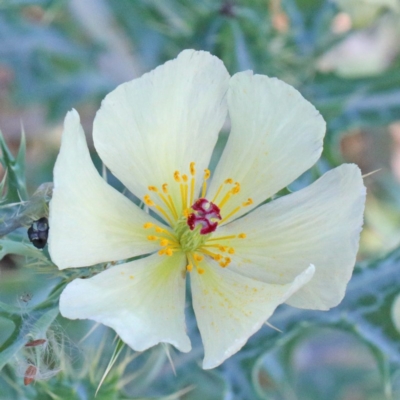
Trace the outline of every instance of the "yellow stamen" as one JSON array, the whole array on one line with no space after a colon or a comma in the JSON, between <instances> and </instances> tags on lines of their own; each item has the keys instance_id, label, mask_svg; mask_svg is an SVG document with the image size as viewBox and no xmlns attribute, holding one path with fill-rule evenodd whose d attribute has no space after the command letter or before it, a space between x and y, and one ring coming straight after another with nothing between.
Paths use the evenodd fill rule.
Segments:
<instances>
[{"instance_id":1,"label":"yellow stamen","mask_svg":"<svg viewBox=\"0 0 400 400\"><path fill-rule=\"evenodd\" d=\"M246 234L244 233L240 233L238 236L238 238L242 238L240 239L246 238Z\"/></svg>"},{"instance_id":2,"label":"yellow stamen","mask_svg":"<svg viewBox=\"0 0 400 400\"><path fill-rule=\"evenodd\" d=\"M195 182L195 178L193 177L192 176L190 187L190 205L192 205L194 201Z\"/></svg>"},{"instance_id":3,"label":"yellow stamen","mask_svg":"<svg viewBox=\"0 0 400 400\"><path fill-rule=\"evenodd\" d=\"M173 249L169 248L167 248L165 252L166 255L168 256L172 256L173 254Z\"/></svg>"},{"instance_id":4,"label":"yellow stamen","mask_svg":"<svg viewBox=\"0 0 400 400\"><path fill-rule=\"evenodd\" d=\"M157 225L155 229L157 233L161 233L164 232L164 229L158 226Z\"/></svg>"},{"instance_id":5,"label":"yellow stamen","mask_svg":"<svg viewBox=\"0 0 400 400\"><path fill-rule=\"evenodd\" d=\"M232 194L236 194L239 193L241 187L240 186L239 182L235 182L235 185L233 189L232 190Z\"/></svg>"},{"instance_id":6,"label":"yellow stamen","mask_svg":"<svg viewBox=\"0 0 400 400\"><path fill-rule=\"evenodd\" d=\"M168 245L169 243L170 242L166 239L162 239L160 242L160 245L163 247Z\"/></svg>"},{"instance_id":7,"label":"yellow stamen","mask_svg":"<svg viewBox=\"0 0 400 400\"><path fill-rule=\"evenodd\" d=\"M233 182L234 181L230 178L229 178L225 180L223 184L221 184L217 191L217 192L212 201L212 203L215 203L222 189L225 184L232 184Z\"/></svg>"},{"instance_id":8,"label":"yellow stamen","mask_svg":"<svg viewBox=\"0 0 400 400\"><path fill-rule=\"evenodd\" d=\"M165 194L168 194L168 185L169 184L165 183L162 185L162 189Z\"/></svg>"},{"instance_id":9,"label":"yellow stamen","mask_svg":"<svg viewBox=\"0 0 400 400\"><path fill-rule=\"evenodd\" d=\"M225 246L223 246L219 245L218 247L221 252L226 252L227 251L227 247Z\"/></svg>"},{"instance_id":10,"label":"yellow stamen","mask_svg":"<svg viewBox=\"0 0 400 400\"><path fill-rule=\"evenodd\" d=\"M195 176L196 172L195 166L195 162L191 162L190 165L190 172L192 176Z\"/></svg>"},{"instance_id":11,"label":"yellow stamen","mask_svg":"<svg viewBox=\"0 0 400 400\"><path fill-rule=\"evenodd\" d=\"M193 270L193 265L189 264L188 264L186 268L187 271L190 272Z\"/></svg>"},{"instance_id":12,"label":"yellow stamen","mask_svg":"<svg viewBox=\"0 0 400 400\"><path fill-rule=\"evenodd\" d=\"M253 201L250 197L247 201L242 204L243 207L249 206L249 205L253 204Z\"/></svg>"},{"instance_id":13,"label":"yellow stamen","mask_svg":"<svg viewBox=\"0 0 400 400\"><path fill-rule=\"evenodd\" d=\"M145 195L144 198L144 203L149 206L153 206L156 204L151 200L150 195Z\"/></svg>"},{"instance_id":14,"label":"yellow stamen","mask_svg":"<svg viewBox=\"0 0 400 400\"><path fill-rule=\"evenodd\" d=\"M188 186L186 183L184 186L184 193L185 203L186 201L185 206L186 207L187 207L188 195Z\"/></svg>"},{"instance_id":15,"label":"yellow stamen","mask_svg":"<svg viewBox=\"0 0 400 400\"><path fill-rule=\"evenodd\" d=\"M188 176L185 174L182 175L183 182L186 182L184 183L188 182Z\"/></svg>"},{"instance_id":16,"label":"yellow stamen","mask_svg":"<svg viewBox=\"0 0 400 400\"><path fill-rule=\"evenodd\" d=\"M162 249L158 251L158 253L160 256L164 255L166 250L164 249Z\"/></svg>"},{"instance_id":17,"label":"yellow stamen","mask_svg":"<svg viewBox=\"0 0 400 400\"><path fill-rule=\"evenodd\" d=\"M185 192L185 188L186 184L185 186L182 182L180 185L180 189L182 205L183 209L187 208L186 200L187 200L186 194Z\"/></svg>"},{"instance_id":18,"label":"yellow stamen","mask_svg":"<svg viewBox=\"0 0 400 400\"><path fill-rule=\"evenodd\" d=\"M176 182L181 182L181 179L179 171L175 171L174 174L174 178Z\"/></svg>"},{"instance_id":19,"label":"yellow stamen","mask_svg":"<svg viewBox=\"0 0 400 400\"><path fill-rule=\"evenodd\" d=\"M147 239L151 241L154 241L159 239L159 237L153 235L149 235L148 237L147 235Z\"/></svg>"},{"instance_id":20,"label":"yellow stamen","mask_svg":"<svg viewBox=\"0 0 400 400\"><path fill-rule=\"evenodd\" d=\"M225 257L225 261L222 261L218 264L223 268L224 268L228 266L231 262L231 259L229 257Z\"/></svg>"},{"instance_id":21,"label":"yellow stamen","mask_svg":"<svg viewBox=\"0 0 400 400\"><path fill-rule=\"evenodd\" d=\"M200 255L195 253L193 256L194 260L199 262L203 260L204 258L204 257Z\"/></svg>"},{"instance_id":22,"label":"yellow stamen","mask_svg":"<svg viewBox=\"0 0 400 400\"><path fill-rule=\"evenodd\" d=\"M223 223L224 222L234 215L235 214L241 209L241 206L236 207L234 210L233 210L220 221L219 220L219 224Z\"/></svg>"},{"instance_id":23,"label":"yellow stamen","mask_svg":"<svg viewBox=\"0 0 400 400\"><path fill-rule=\"evenodd\" d=\"M222 236L209 239L207 242L214 241L226 240L235 238L238 236L234 235L230 235L228 236Z\"/></svg>"},{"instance_id":24,"label":"yellow stamen","mask_svg":"<svg viewBox=\"0 0 400 400\"><path fill-rule=\"evenodd\" d=\"M176 219L178 219L178 215L176 211L175 207L172 201L171 195L168 200L166 197L163 194L158 192L157 194L158 194L161 199L167 207L174 217ZM171 200L169 200L170 199L171 197Z\"/></svg>"},{"instance_id":25,"label":"yellow stamen","mask_svg":"<svg viewBox=\"0 0 400 400\"><path fill-rule=\"evenodd\" d=\"M198 266L196 261L201 261L203 258L203 257L196 254L195 254L189 253L191 254L187 254L188 260L190 264L188 265L193 264L196 268L196 269L199 274L203 274L204 273L204 269L203 269ZM202 259L200 260L198 260L199 256Z\"/></svg>"},{"instance_id":26,"label":"yellow stamen","mask_svg":"<svg viewBox=\"0 0 400 400\"><path fill-rule=\"evenodd\" d=\"M174 203L170 194L168 194L168 200L174 215L174 217L175 215L177 219L178 218L178 214L175 207Z\"/></svg>"},{"instance_id":27,"label":"yellow stamen","mask_svg":"<svg viewBox=\"0 0 400 400\"><path fill-rule=\"evenodd\" d=\"M233 192L231 189L230 191L228 191L222 200L219 204L218 207L221 209L227 202L230 198L232 196Z\"/></svg>"},{"instance_id":28,"label":"yellow stamen","mask_svg":"<svg viewBox=\"0 0 400 400\"><path fill-rule=\"evenodd\" d=\"M200 250L205 254L209 255L210 256L215 260L218 261L222 259L223 257L219 254L218 254L211 252L203 247L205 247L204 245ZM209 247L211 247L210 245Z\"/></svg>"},{"instance_id":29,"label":"yellow stamen","mask_svg":"<svg viewBox=\"0 0 400 400\"><path fill-rule=\"evenodd\" d=\"M235 252L235 250L232 246L228 251L229 254L234 254Z\"/></svg>"},{"instance_id":30,"label":"yellow stamen","mask_svg":"<svg viewBox=\"0 0 400 400\"><path fill-rule=\"evenodd\" d=\"M173 224L171 219L165 211L164 209L157 205L155 205L156 208L159 212L160 210L160 213L164 215L164 216L168 221L171 225Z\"/></svg>"},{"instance_id":31,"label":"yellow stamen","mask_svg":"<svg viewBox=\"0 0 400 400\"><path fill-rule=\"evenodd\" d=\"M201 197L204 198L206 194L207 186L207 180L209 179L211 172L210 174L210 170L206 169L205 168L204 173L203 179L202 192Z\"/></svg>"},{"instance_id":32,"label":"yellow stamen","mask_svg":"<svg viewBox=\"0 0 400 400\"><path fill-rule=\"evenodd\" d=\"M154 224L150 222L145 223L143 226L145 229L148 229L154 226Z\"/></svg>"},{"instance_id":33,"label":"yellow stamen","mask_svg":"<svg viewBox=\"0 0 400 400\"><path fill-rule=\"evenodd\" d=\"M148 190L155 192L158 192L158 189L154 186L148 186Z\"/></svg>"},{"instance_id":34,"label":"yellow stamen","mask_svg":"<svg viewBox=\"0 0 400 400\"><path fill-rule=\"evenodd\" d=\"M172 242L176 242L175 240L175 236L171 233L168 231L164 229L160 228L164 234L172 238Z\"/></svg>"},{"instance_id":35,"label":"yellow stamen","mask_svg":"<svg viewBox=\"0 0 400 400\"><path fill-rule=\"evenodd\" d=\"M183 210L183 215L186 217L184 218L188 218L190 213L190 210L187 208Z\"/></svg>"}]
</instances>

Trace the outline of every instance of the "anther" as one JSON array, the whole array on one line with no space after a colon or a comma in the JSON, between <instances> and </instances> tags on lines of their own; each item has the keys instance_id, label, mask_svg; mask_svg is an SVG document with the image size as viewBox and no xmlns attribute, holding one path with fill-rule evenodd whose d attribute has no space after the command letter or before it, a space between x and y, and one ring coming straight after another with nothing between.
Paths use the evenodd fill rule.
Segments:
<instances>
[{"instance_id":1,"label":"anther","mask_svg":"<svg viewBox=\"0 0 400 400\"><path fill-rule=\"evenodd\" d=\"M237 182L235 182L235 185L233 189L232 190L232 194L235 194L239 193L240 189L240 184Z\"/></svg>"},{"instance_id":2,"label":"anther","mask_svg":"<svg viewBox=\"0 0 400 400\"><path fill-rule=\"evenodd\" d=\"M153 235L149 235L148 237L147 235L147 239L151 241L154 241L159 239L158 237Z\"/></svg>"},{"instance_id":3,"label":"anther","mask_svg":"<svg viewBox=\"0 0 400 400\"><path fill-rule=\"evenodd\" d=\"M244 233L240 233L238 236L238 238L242 238L240 239L246 238L246 234Z\"/></svg>"},{"instance_id":4,"label":"anther","mask_svg":"<svg viewBox=\"0 0 400 400\"><path fill-rule=\"evenodd\" d=\"M174 178L176 182L181 182L181 179L179 171L175 171L174 174Z\"/></svg>"},{"instance_id":5,"label":"anther","mask_svg":"<svg viewBox=\"0 0 400 400\"><path fill-rule=\"evenodd\" d=\"M191 162L190 165L190 172L193 177L196 173L195 164L195 162Z\"/></svg>"},{"instance_id":6,"label":"anther","mask_svg":"<svg viewBox=\"0 0 400 400\"><path fill-rule=\"evenodd\" d=\"M202 273L203 275L205 271L203 270L205 269L200 268L197 268L197 272L201 275Z\"/></svg>"},{"instance_id":7,"label":"anther","mask_svg":"<svg viewBox=\"0 0 400 400\"><path fill-rule=\"evenodd\" d=\"M168 245L169 243L170 242L166 239L162 239L160 242L160 245L163 247Z\"/></svg>"},{"instance_id":8,"label":"anther","mask_svg":"<svg viewBox=\"0 0 400 400\"><path fill-rule=\"evenodd\" d=\"M150 222L148 222L144 224L143 227L143 228L148 229L154 226L154 224Z\"/></svg>"},{"instance_id":9,"label":"anther","mask_svg":"<svg viewBox=\"0 0 400 400\"><path fill-rule=\"evenodd\" d=\"M157 192L158 191L156 187L154 186L148 186L148 190L155 192Z\"/></svg>"},{"instance_id":10,"label":"anther","mask_svg":"<svg viewBox=\"0 0 400 400\"><path fill-rule=\"evenodd\" d=\"M170 248L168 248L165 250L165 254L168 256L172 256L173 254L173 250Z\"/></svg>"},{"instance_id":11,"label":"anther","mask_svg":"<svg viewBox=\"0 0 400 400\"><path fill-rule=\"evenodd\" d=\"M207 186L207 180L209 179L210 175L210 170L206 169L205 168L204 173L202 189L201 197L204 198L206 194Z\"/></svg>"},{"instance_id":12,"label":"anther","mask_svg":"<svg viewBox=\"0 0 400 400\"><path fill-rule=\"evenodd\" d=\"M225 180L224 183L227 184L232 184L233 183L233 179L229 178Z\"/></svg>"},{"instance_id":13,"label":"anther","mask_svg":"<svg viewBox=\"0 0 400 400\"><path fill-rule=\"evenodd\" d=\"M253 204L253 201L250 197L247 201L242 204L243 207L249 206L249 205Z\"/></svg>"},{"instance_id":14,"label":"anther","mask_svg":"<svg viewBox=\"0 0 400 400\"><path fill-rule=\"evenodd\" d=\"M184 175L183 173L182 178L185 183L188 181L188 176L185 174Z\"/></svg>"},{"instance_id":15,"label":"anther","mask_svg":"<svg viewBox=\"0 0 400 400\"><path fill-rule=\"evenodd\" d=\"M225 246L219 246L219 250L222 252L226 252L227 251L227 247Z\"/></svg>"},{"instance_id":16,"label":"anther","mask_svg":"<svg viewBox=\"0 0 400 400\"><path fill-rule=\"evenodd\" d=\"M160 227L157 226L155 229L157 233L161 233L164 232L164 229Z\"/></svg>"},{"instance_id":17,"label":"anther","mask_svg":"<svg viewBox=\"0 0 400 400\"><path fill-rule=\"evenodd\" d=\"M194 260L199 262L203 260L204 258L204 257L198 254L194 254Z\"/></svg>"},{"instance_id":18,"label":"anther","mask_svg":"<svg viewBox=\"0 0 400 400\"><path fill-rule=\"evenodd\" d=\"M150 195L145 195L144 198L144 203L149 206L153 206L156 204L151 200Z\"/></svg>"},{"instance_id":19,"label":"anther","mask_svg":"<svg viewBox=\"0 0 400 400\"><path fill-rule=\"evenodd\" d=\"M168 194L168 185L169 184L165 183L162 185L162 189L165 194Z\"/></svg>"},{"instance_id":20,"label":"anther","mask_svg":"<svg viewBox=\"0 0 400 400\"><path fill-rule=\"evenodd\" d=\"M231 254L235 254L235 249L231 247L230 249L229 247L228 253Z\"/></svg>"},{"instance_id":21,"label":"anther","mask_svg":"<svg viewBox=\"0 0 400 400\"><path fill-rule=\"evenodd\" d=\"M187 271L190 272L193 270L193 266L190 264L188 264L186 268Z\"/></svg>"}]
</instances>

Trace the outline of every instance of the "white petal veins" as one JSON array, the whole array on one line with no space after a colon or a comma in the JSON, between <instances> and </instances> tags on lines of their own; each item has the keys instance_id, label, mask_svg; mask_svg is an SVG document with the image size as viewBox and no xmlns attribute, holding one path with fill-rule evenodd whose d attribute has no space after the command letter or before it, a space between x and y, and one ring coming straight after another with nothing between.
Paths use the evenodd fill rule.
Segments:
<instances>
[{"instance_id":1,"label":"white petal veins","mask_svg":"<svg viewBox=\"0 0 400 400\"><path fill-rule=\"evenodd\" d=\"M258 331L273 313L277 306L285 301L312 278L315 268L311 265L290 283L286 284L269 284L245 277L232 271L229 267L224 269L210 259L205 259L200 266L205 270L204 274L191 273L191 280L193 305L205 350L205 356L203 364L203 368L207 369L216 367L229 357L241 349L251 335Z\"/></svg>"},{"instance_id":2,"label":"white petal veins","mask_svg":"<svg viewBox=\"0 0 400 400\"><path fill-rule=\"evenodd\" d=\"M355 164L345 164L326 173L318 180L306 188L263 205L249 214L219 229L218 235L236 234L240 232L246 232L246 239L232 242L235 247L235 251L230 268L244 275L270 283L289 283L310 264L315 264L316 272L313 280L288 300L288 304L301 308L326 310L337 305L342 299L355 264L363 218L363 214L366 192L360 170Z\"/></svg>"},{"instance_id":3,"label":"white petal veins","mask_svg":"<svg viewBox=\"0 0 400 400\"><path fill-rule=\"evenodd\" d=\"M228 141L211 182L207 197L212 199L216 193L220 184L227 178L232 178L234 182L240 182L241 191L232 197L224 207L221 214L223 218L249 198L253 200L252 205L244 207L232 217L236 218L246 213L285 187L313 165L321 155L326 122L312 104L305 100L297 90L278 79L260 75L252 75L251 71L235 74L231 79L228 94L229 113L232 126Z\"/></svg>"},{"instance_id":4,"label":"white petal veins","mask_svg":"<svg viewBox=\"0 0 400 400\"><path fill-rule=\"evenodd\" d=\"M135 195L142 198L149 193L148 185L159 187L166 183L176 206L181 210L179 185L175 183L173 175L176 170L188 175L190 162L195 162L198 170L202 171L207 168L220 130L226 118L227 113L226 94L228 86L229 75L221 61L208 53L185 50L176 59L168 62L140 78L121 85L104 99L94 121L94 143L100 157L115 175ZM198 179L196 190L198 194L201 183ZM152 199L161 205L159 198Z\"/></svg>"},{"instance_id":5,"label":"white petal veins","mask_svg":"<svg viewBox=\"0 0 400 400\"><path fill-rule=\"evenodd\" d=\"M188 352L192 348L186 332L184 317L185 293L185 281L184 277L185 257L181 252L169 257L161 257L156 254L139 260L113 267L89 279L77 279L70 283L63 292L60 298L60 311L63 316L70 319L91 319L113 328L125 343L135 350L142 351L161 342L172 344L181 351Z\"/></svg>"},{"instance_id":6,"label":"white petal veins","mask_svg":"<svg viewBox=\"0 0 400 400\"><path fill-rule=\"evenodd\" d=\"M158 247L155 243L147 240L147 232L142 228L145 222L154 220L124 196L109 185L100 177L93 164L88 150L84 133L80 121L78 113L74 110L66 115L61 147L54 170L54 187L52 199L50 205L49 226L49 249L52 260L60 269L87 266L102 262L119 260L156 251Z\"/></svg>"}]
</instances>

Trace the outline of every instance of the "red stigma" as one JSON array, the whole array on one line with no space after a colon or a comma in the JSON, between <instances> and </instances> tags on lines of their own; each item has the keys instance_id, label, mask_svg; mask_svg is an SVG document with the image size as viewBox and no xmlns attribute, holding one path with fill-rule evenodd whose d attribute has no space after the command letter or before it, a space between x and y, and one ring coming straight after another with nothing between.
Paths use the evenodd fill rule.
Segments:
<instances>
[{"instance_id":1,"label":"red stigma","mask_svg":"<svg viewBox=\"0 0 400 400\"><path fill-rule=\"evenodd\" d=\"M188 225L191 230L194 230L197 226L201 226L200 234L208 234L214 232L218 226L218 222L213 220L221 220L220 210L218 206L211 202L203 198L199 198L191 207L194 212L190 214L187 220Z\"/></svg>"}]
</instances>

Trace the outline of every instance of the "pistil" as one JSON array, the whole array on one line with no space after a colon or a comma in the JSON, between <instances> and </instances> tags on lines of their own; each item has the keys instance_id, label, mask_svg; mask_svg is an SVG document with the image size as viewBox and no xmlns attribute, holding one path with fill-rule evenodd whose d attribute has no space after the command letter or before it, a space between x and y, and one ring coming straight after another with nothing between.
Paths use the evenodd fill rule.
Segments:
<instances>
[{"instance_id":1,"label":"pistil","mask_svg":"<svg viewBox=\"0 0 400 400\"><path fill-rule=\"evenodd\" d=\"M179 187L181 205L177 206L174 202L169 192L167 183L162 184L161 190L154 186L148 186L149 191L155 193L161 201L163 206L156 204L148 193L144 198L146 206L153 207L160 212L173 229L173 233L151 222L147 222L142 226L146 229L154 229L156 234L147 235L147 239L153 241L159 241L160 249L157 253L161 256L171 256L177 251L185 253L187 258L186 270L190 272L195 268L200 275L206 271L199 266L206 256L211 257L223 268L227 267L232 261L229 255L235 254L235 249L230 243L226 244L223 242L239 239L245 239L246 233L215 237L211 237L219 225L227 221L243 207L253 204L253 200L250 198L235 208L222 218L221 211L233 196L241 191L240 182L235 182L230 178L226 179L219 188L212 201L206 200L207 182L211 174L209 169L204 169L203 181L201 189L201 197L195 200L196 176L195 162L191 162L189 166L189 174L182 174L176 170L173 175L174 180ZM219 203L217 200L225 188L225 193Z\"/></svg>"}]
</instances>

